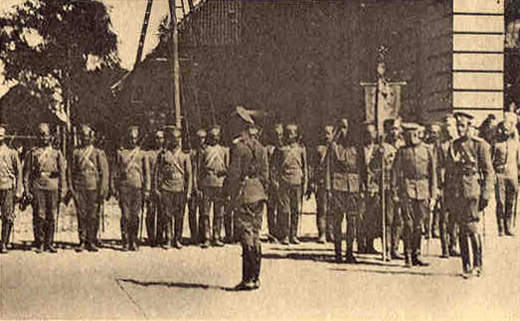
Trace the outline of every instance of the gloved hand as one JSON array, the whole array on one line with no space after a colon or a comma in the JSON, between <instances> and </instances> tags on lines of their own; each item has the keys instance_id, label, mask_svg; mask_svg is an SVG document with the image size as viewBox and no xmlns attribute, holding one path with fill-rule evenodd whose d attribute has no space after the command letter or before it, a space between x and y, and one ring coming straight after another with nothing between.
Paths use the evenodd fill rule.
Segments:
<instances>
[{"instance_id":1,"label":"gloved hand","mask_svg":"<svg viewBox=\"0 0 520 321\"><path fill-rule=\"evenodd\" d=\"M481 197L479 201L478 210L479 212L484 210L487 206L489 202L489 200Z\"/></svg>"}]
</instances>

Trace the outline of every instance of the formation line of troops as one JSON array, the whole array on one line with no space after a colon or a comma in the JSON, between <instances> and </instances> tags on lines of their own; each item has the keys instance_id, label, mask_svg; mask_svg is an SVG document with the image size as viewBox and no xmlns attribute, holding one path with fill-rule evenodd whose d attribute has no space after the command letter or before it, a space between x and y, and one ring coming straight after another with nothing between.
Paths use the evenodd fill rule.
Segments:
<instances>
[{"instance_id":1,"label":"formation line of troops","mask_svg":"<svg viewBox=\"0 0 520 321\"><path fill-rule=\"evenodd\" d=\"M76 251L98 251L100 225L104 228L103 203L112 196L118 200L121 211L120 225L123 251L138 251L145 225L149 246L181 249L185 208L188 204L190 243L206 248L240 241L243 249L243 277L237 290L258 289L261 260L260 232L264 202L267 206L268 241L285 245L300 243L302 206L304 198L315 193L317 204L316 224L319 243L334 242L336 262L343 262L343 224L346 220L346 263L357 263L353 245L357 239L357 253L378 254L373 242L385 232L384 248L387 261L404 259L406 267L429 265L421 256L422 238L439 234L443 259L461 255L464 277L482 274L482 236L478 225L496 184L497 220L500 235L513 235L520 162L518 135L512 122L505 121L485 132L485 139L477 137L472 127L472 116L463 112L446 117L443 122L429 125L427 134L417 123L401 123L399 119L387 119L384 125L384 140L380 143L374 123L365 123L363 141L353 138L347 117L322 127L321 143L309 149L299 141L300 131L295 123L272 125L273 139L264 147L259 141L260 132L248 110L238 106L226 125L233 140L230 148L221 145L222 131L219 125L197 131L197 146L187 153L182 148L182 131L174 126L166 126L155 132L155 149L145 151L139 146L140 132L137 126L129 127L110 167L104 151L94 146L95 132L89 125L80 125L80 145L75 148L69 161L53 146L50 125L43 123L38 128L39 145L26 153L22 167L17 152L6 145L6 126L0 126L0 204L2 223L0 253L6 253L13 227L16 202L32 205L36 252L56 252L54 237L61 202L73 198L77 211L79 244ZM404 257L398 253L400 239L404 245ZM384 228L381 202L384 198ZM461 254L456 250L459 242Z\"/></svg>"}]
</instances>

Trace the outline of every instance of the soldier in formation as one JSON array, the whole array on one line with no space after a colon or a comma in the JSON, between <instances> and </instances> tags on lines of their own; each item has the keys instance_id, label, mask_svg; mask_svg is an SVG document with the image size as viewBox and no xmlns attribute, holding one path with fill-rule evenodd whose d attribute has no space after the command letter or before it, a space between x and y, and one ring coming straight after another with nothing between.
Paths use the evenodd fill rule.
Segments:
<instances>
[{"instance_id":1,"label":"soldier in formation","mask_svg":"<svg viewBox=\"0 0 520 321\"><path fill-rule=\"evenodd\" d=\"M139 136L139 128L131 125L128 129L124 146L117 151L115 166L115 175L113 181L113 190L121 208L121 230L123 245L123 251L137 251L138 247L139 227L142 226L142 217L145 201L150 197L151 183L151 177L149 159L147 154L138 146Z\"/></svg>"},{"instance_id":2,"label":"soldier in formation","mask_svg":"<svg viewBox=\"0 0 520 321\"><path fill-rule=\"evenodd\" d=\"M17 201L21 199L23 190L22 173L22 166L17 151L7 146L6 141L6 125L1 124L0 127L0 195L1 227L0 254L4 254L8 252L7 246L8 247L11 235L13 231L15 216L15 205Z\"/></svg>"},{"instance_id":3,"label":"soldier in formation","mask_svg":"<svg viewBox=\"0 0 520 321\"><path fill-rule=\"evenodd\" d=\"M496 214L498 229L498 236L514 236L513 225L515 203L517 202L519 174L518 168L520 167L520 148L514 122L507 119L499 123L493 143L491 151L492 164L496 175L495 193L496 197Z\"/></svg>"},{"instance_id":4,"label":"soldier in formation","mask_svg":"<svg viewBox=\"0 0 520 321\"><path fill-rule=\"evenodd\" d=\"M146 219L146 225L148 240L148 242L151 247L155 247L164 243L164 227L159 220L164 216L162 215L163 208L157 194L151 194L150 198L147 203L146 212L147 212ZM165 135L164 130L160 129L155 132L155 147L148 151L148 155L151 175L155 172L158 156L163 153L165 146Z\"/></svg>"},{"instance_id":5,"label":"soldier in formation","mask_svg":"<svg viewBox=\"0 0 520 321\"><path fill-rule=\"evenodd\" d=\"M172 247L179 249L183 248L181 244L186 200L191 197L192 187L192 171L190 155L184 153L181 144L181 130L173 126L166 129L167 139L166 147L158 156L156 167L153 177L154 192L160 202L162 209L161 225L165 228L165 240L164 249L168 249ZM174 223L172 231L172 219Z\"/></svg>"},{"instance_id":6,"label":"soldier in formation","mask_svg":"<svg viewBox=\"0 0 520 321\"><path fill-rule=\"evenodd\" d=\"M202 213L203 205L202 201L203 197L202 191L198 184L199 180L199 171L202 165L201 162L201 156L206 146L207 132L203 129L199 129L196 133L197 139L195 148L193 148L190 154L190 158L192 166L192 188L191 199L188 199L189 222L191 241L191 245L196 245L200 242L199 235L203 233L199 233L200 229L203 225L203 218Z\"/></svg>"},{"instance_id":7,"label":"soldier in formation","mask_svg":"<svg viewBox=\"0 0 520 321\"><path fill-rule=\"evenodd\" d=\"M69 167L70 192L75 202L78 220L78 227L80 242L79 246L76 250L80 252L86 249L93 252L98 252L97 240L100 222L100 209L108 193L109 181L108 163L104 152L93 145L94 135L93 129L87 125L80 125L81 144L74 149Z\"/></svg>"},{"instance_id":8,"label":"soldier in formation","mask_svg":"<svg viewBox=\"0 0 520 321\"><path fill-rule=\"evenodd\" d=\"M46 251L53 253L58 252L54 246L54 237L56 220L61 201L65 196L67 192L66 175L66 162L63 154L52 146L52 138L50 125L46 123L42 123L38 127L39 146L33 149L27 153L24 163L24 189L26 192L26 196L32 204L37 219L35 223L36 238L35 242L37 254Z\"/></svg>"},{"instance_id":9,"label":"soldier in formation","mask_svg":"<svg viewBox=\"0 0 520 321\"><path fill-rule=\"evenodd\" d=\"M268 238L271 243L279 243L280 233L278 229L279 224L279 214L278 181L272 174L271 176L268 191L267 213L268 229ZM272 144L266 146L268 161L270 168L270 173L273 173L273 156L279 153L284 144L284 135L283 124L277 122L273 127L273 132L274 136Z\"/></svg>"}]
</instances>

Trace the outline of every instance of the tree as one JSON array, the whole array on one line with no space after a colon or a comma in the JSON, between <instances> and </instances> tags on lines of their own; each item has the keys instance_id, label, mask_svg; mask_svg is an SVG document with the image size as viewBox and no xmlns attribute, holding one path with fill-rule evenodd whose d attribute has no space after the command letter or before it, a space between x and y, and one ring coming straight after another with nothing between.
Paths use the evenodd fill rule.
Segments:
<instances>
[{"instance_id":1,"label":"tree","mask_svg":"<svg viewBox=\"0 0 520 321\"><path fill-rule=\"evenodd\" d=\"M0 59L4 65L5 82L16 82L28 88L31 93L56 112L63 111L66 100L71 101L71 117L73 121L97 121L88 118L103 117L98 112L94 112L84 104L93 89L104 91L110 88L100 88L100 84L107 84L107 81L96 80L105 77L114 78L113 73L120 74L121 70L117 49L117 35L113 32L108 9L103 3L97 0L26 0L21 4L16 6L14 12L0 17Z\"/></svg>"}]
</instances>

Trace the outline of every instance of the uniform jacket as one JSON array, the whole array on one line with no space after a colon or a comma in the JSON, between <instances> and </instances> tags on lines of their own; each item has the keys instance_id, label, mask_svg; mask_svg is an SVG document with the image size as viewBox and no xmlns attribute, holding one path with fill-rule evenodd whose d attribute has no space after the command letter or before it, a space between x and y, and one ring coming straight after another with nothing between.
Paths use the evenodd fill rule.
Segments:
<instances>
[{"instance_id":1,"label":"uniform jacket","mask_svg":"<svg viewBox=\"0 0 520 321\"><path fill-rule=\"evenodd\" d=\"M181 147L179 147L173 151L165 149L159 154L156 168L154 174L154 189L158 189L159 191L176 192L191 192L192 186L192 167L190 157L190 155L183 152Z\"/></svg>"},{"instance_id":2,"label":"uniform jacket","mask_svg":"<svg viewBox=\"0 0 520 321\"><path fill-rule=\"evenodd\" d=\"M454 189L455 196L471 199L478 199L481 197L488 200L490 199L494 184L494 173L491 160L489 144L480 138L472 137L461 137L454 141L450 149L449 156L449 163L446 168L446 178L447 184L452 185Z\"/></svg>"},{"instance_id":3,"label":"uniform jacket","mask_svg":"<svg viewBox=\"0 0 520 321\"><path fill-rule=\"evenodd\" d=\"M332 185L331 182L331 164L330 162L331 158L329 157L327 152L328 146L323 144L315 147L312 151L309 158L310 167L310 181L317 186L316 187L320 189L331 190Z\"/></svg>"},{"instance_id":4,"label":"uniform jacket","mask_svg":"<svg viewBox=\"0 0 520 321\"><path fill-rule=\"evenodd\" d=\"M199 180L198 185L200 188L207 187L223 187L224 181L229 169L229 149L218 144L214 146L208 145L203 149L201 150L199 163L200 167L198 170Z\"/></svg>"},{"instance_id":5,"label":"uniform jacket","mask_svg":"<svg viewBox=\"0 0 520 321\"><path fill-rule=\"evenodd\" d=\"M71 185L74 190L99 190L104 194L108 192L109 178L109 168L107 159L105 153L92 145L84 147L77 148L73 151L71 163L69 167L71 181Z\"/></svg>"},{"instance_id":6,"label":"uniform jacket","mask_svg":"<svg viewBox=\"0 0 520 321\"><path fill-rule=\"evenodd\" d=\"M366 169L364 158L364 153L361 148L352 145L350 146L344 146L333 141L327 152L331 160L330 160L332 168L331 171L331 186L333 190L355 193L361 193L365 191Z\"/></svg>"},{"instance_id":7,"label":"uniform jacket","mask_svg":"<svg viewBox=\"0 0 520 321\"><path fill-rule=\"evenodd\" d=\"M437 169L436 160L432 148L424 143L420 143L413 146L405 146L398 150L393 169L392 184L394 191L400 198L405 199L425 200L437 197Z\"/></svg>"},{"instance_id":8,"label":"uniform jacket","mask_svg":"<svg viewBox=\"0 0 520 321\"><path fill-rule=\"evenodd\" d=\"M66 187L66 161L61 151L55 149L51 146L47 146L33 149L27 153L24 163L24 186L26 191L44 190L53 191L60 189L65 193Z\"/></svg>"},{"instance_id":9,"label":"uniform jacket","mask_svg":"<svg viewBox=\"0 0 520 321\"><path fill-rule=\"evenodd\" d=\"M16 193L21 193L22 188L23 184L22 181L22 177L23 172L21 163L16 150L12 149L5 145L0 145L0 190L6 190L15 189Z\"/></svg>"},{"instance_id":10,"label":"uniform jacket","mask_svg":"<svg viewBox=\"0 0 520 321\"><path fill-rule=\"evenodd\" d=\"M511 178L517 181L518 176L519 172L518 169L520 166L520 145L518 141L512 138L510 138L504 141L494 143L491 150L491 156L493 167L497 176L499 175L503 177Z\"/></svg>"},{"instance_id":11,"label":"uniform jacket","mask_svg":"<svg viewBox=\"0 0 520 321\"><path fill-rule=\"evenodd\" d=\"M285 183L289 185L303 186L306 188L308 181L308 168L306 150L302 146L296 143L290 145L286 145L280 148L274 150L272 164L272 180Z\"/></svg>"},{"instance_id":12,"label":"uniform jacket","mask_svg":"<svg viewBox=\"0 0 520 321\"><path fill-rule=\"evenodd\" d=\"M241 137L235 140L231 148L230 157L230 167L225 187L228 195L232 197L234 204L250 204L265 200L267 199L266 192L269 176L268 162L267 155L265 148L256 140Z\"/></svg>"},{"instance_id":13,"label":"uniform jacket","mask_svg":"<svg viewBox=\"0 0 520 321\"><path fill-rule=\"evenodd\" d=\"M115 163L115 169L114 182L115 188L130 187L139 188L149 192L151 188L151 176L149 160L147 153L142 150L138 147L131 149L126 149L124 148L117 151Z\"/></svg>"}]
</instances>

